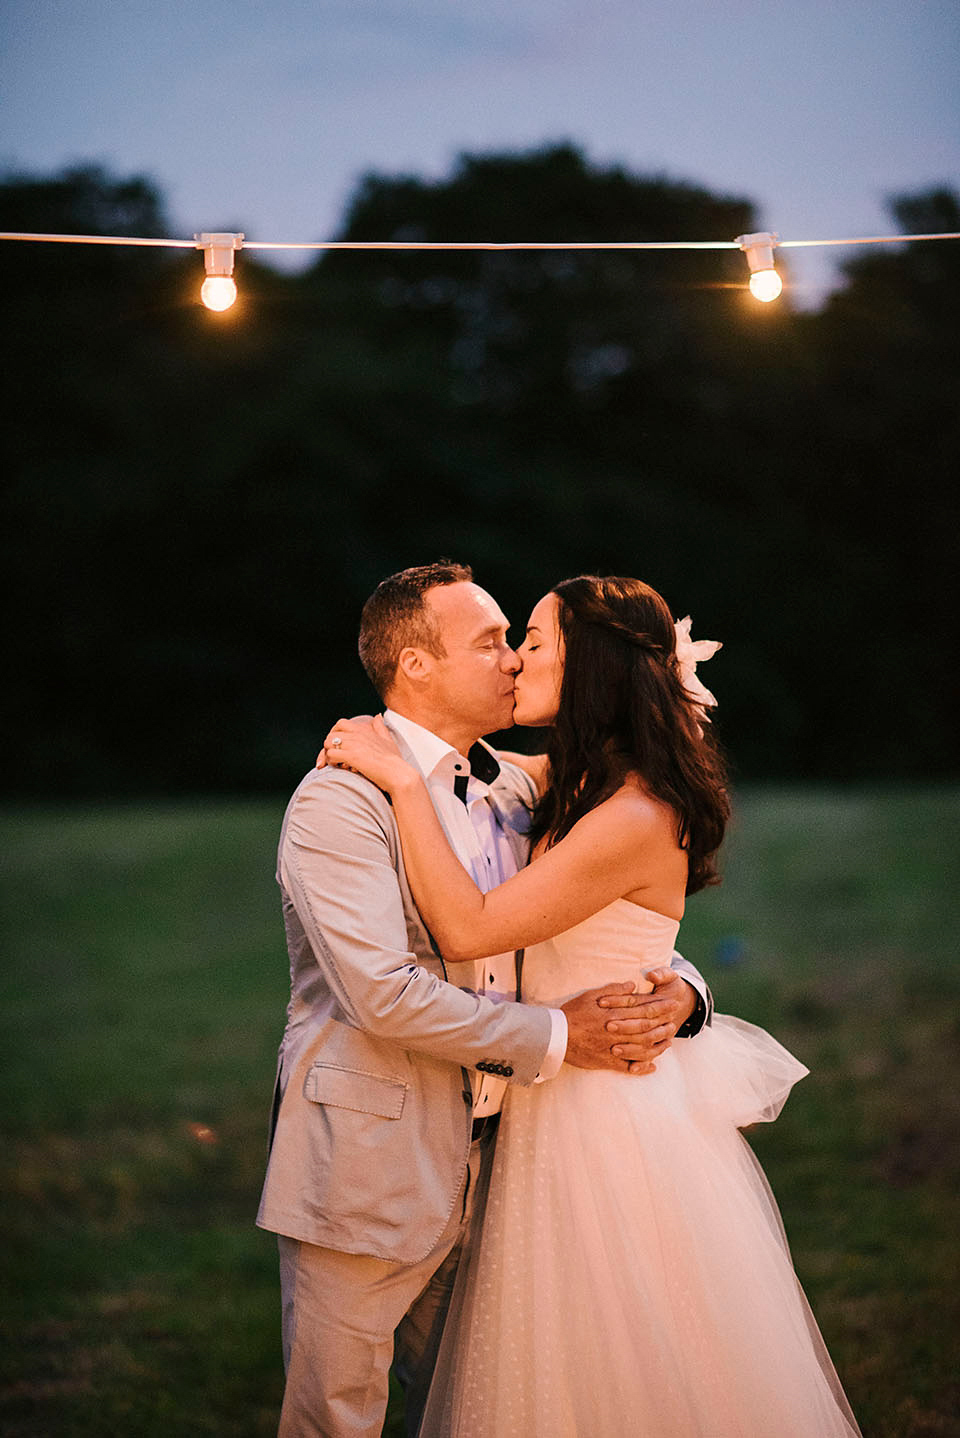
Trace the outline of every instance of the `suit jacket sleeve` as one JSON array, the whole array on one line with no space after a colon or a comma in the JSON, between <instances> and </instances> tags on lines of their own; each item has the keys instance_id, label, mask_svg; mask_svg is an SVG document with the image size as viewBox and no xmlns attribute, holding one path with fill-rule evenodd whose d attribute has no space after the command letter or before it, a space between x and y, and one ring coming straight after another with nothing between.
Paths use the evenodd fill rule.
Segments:
<instances>
[{"instance_id":1,"label":"suit jacket sleeve","mask_svg":"<svg viewBox=\"0 0 960 1438\"><path fill-rule=\"evenodd\" d=\"M547 1010L510 1003L496 1003L444 981L418 962L416 947L436 967L439 963L402 880L402 855L387 799L365 779L341 770L327 770L306 781L292 802L280 848L279 879L301 923L313 957L347 1023L407 1049L419 1050L466 1067L492 1059L512 1069L513 1080L527 1085L533 1081L550 1042L551 1020Z\"/></svg>"},{"instance_id":2,"label":"suit jacket sleeve","mask_svg":"<svg viewBox=\"0 0 960 1438\"><path fill-rule=\"evenodd\" d=\"M693 1036L706 1026L711 1024L714 1010L714 1000L706 981L695 966L676 951L672 955L671 968L693 986L703 1002L703 1008L688 1020L689 1027L685 1036Z\"/></svg>"}]
</instances>

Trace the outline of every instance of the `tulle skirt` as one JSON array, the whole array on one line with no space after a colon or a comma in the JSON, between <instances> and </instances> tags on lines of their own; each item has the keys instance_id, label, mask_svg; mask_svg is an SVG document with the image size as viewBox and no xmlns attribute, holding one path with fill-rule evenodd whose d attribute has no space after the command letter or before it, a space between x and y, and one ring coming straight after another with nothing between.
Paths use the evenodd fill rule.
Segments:
<instances>
[{"instance_id":1,"label":"tulle skirt","mask_svg":"<svg viewBox=\"0 0 960 1438\"><path fill-rule=\"evenodd\" d=\"M482 1226L464 1257L423 1426L423 1438L713 1438L822 1438L859 1432L793 1268L775 1200L739 1127L774 1118L805 1068L763 1030L719 1014L710 1030L667 1051L654 1074L630 1078L564 1067L556 1080L529 1089L511 1088L505 1102Z\"/></svg>"}]
</instances>

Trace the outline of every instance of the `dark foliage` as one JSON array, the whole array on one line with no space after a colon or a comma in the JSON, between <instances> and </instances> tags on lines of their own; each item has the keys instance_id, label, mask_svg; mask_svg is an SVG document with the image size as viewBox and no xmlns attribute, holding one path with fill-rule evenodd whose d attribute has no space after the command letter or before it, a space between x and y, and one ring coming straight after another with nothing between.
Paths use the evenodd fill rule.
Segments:
<instances>
[{"instance_id":1,"label":"dark foliage","mask_svg":"<svg viewBox=\"0 0 960 1438\"><path fill-rule=\"evenodd\" d=\"M951 676L938 657L956 570L960 250L952 241L856 253L842 290L816 315L757 305L745 294L743 258L723 252L331 253L301 277L281 276L241 255L236 309L216 317L199 308L200 257L175 251L6 243L0 246L0 289L8 329L2 563L12 621L5 681L5 741L14 790L22 795L287 788L309 764L331 717L375 703L354 654L361 602L385 573L446 555L469 563L517 621L559 577L584 571L636 574L655 585L700 634L726 640L707 680L721 700L719 727L743 774L836 777L954 774ZM572 145L526 153L463 157L444 182L368 175L350 206L343 234L368 239L729 239L755 226L751 204L671 181L592 167ZM150 182L81 169L51 179L13 176L0 186L0 230L147 235L168 233L159 194ZM937 192L899 199L892 208L907 232L958 230L957 197Z\"/></svg>"}]
</instances>

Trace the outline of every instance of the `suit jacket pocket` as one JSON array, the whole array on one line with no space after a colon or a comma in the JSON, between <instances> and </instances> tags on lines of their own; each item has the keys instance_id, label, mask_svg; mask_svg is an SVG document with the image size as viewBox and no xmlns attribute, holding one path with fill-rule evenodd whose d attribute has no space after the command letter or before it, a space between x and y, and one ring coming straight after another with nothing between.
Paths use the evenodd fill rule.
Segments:
<instances>
[{"instance_id":1,"label":"suit jacket pocket","mask_svg":"<svg viewBox=\"0 0 960 1438\"><path fill-rule=\"evenodd\" d=\"M325 1104L397 1120L401 1115L408 1085L402 1080L387 1076L336 1067L316 1061L308 1070L304 1083L303 1096L311 1102Z\"/></svg>"}]
</instances>

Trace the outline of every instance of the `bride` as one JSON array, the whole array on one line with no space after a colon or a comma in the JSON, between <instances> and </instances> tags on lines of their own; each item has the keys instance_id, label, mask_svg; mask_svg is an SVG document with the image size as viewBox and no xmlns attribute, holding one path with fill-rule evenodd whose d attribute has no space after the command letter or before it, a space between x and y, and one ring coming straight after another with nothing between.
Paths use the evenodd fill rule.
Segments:
<instances>
[{"instance_id":1,"label":"bride","mask_svg":"<svg viewBox=\"0 0 960 1438\"><path fill-rule=\"evenodd\" d=\"M481 1231L461 1269L421 1432L424 1438L620 1438L624 1433L689 1438L822 1438L860 1433L793 1269L775 1200L739 1128L775 1117L804 1067L763 1031L724 1014L696 1038L675 1041L644 1079L565 1066L549 1084L508 1089ZM670 961L686 896L717 880L714 858L729 814L723 770L704 712L714 701L692 672L698 649L658 594L638 579L581 577L561 582L534 607L520 653L514 722L552 728L546 756L508 756L528 769L538 785L530 866L491 892L482 894L450 849L420 775L401 758L383 721L340 721L326 740L326 761L359 770L391 796L416 901L447 962L523 947L523 1000L553 1006L606 979L637 979Z\"/></svg>"}]
</instances>

